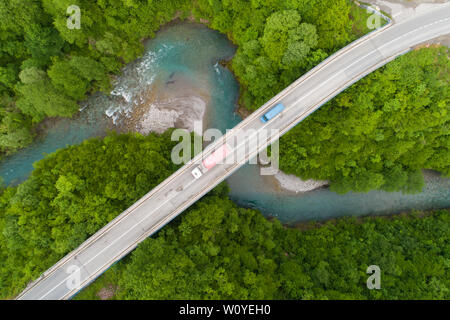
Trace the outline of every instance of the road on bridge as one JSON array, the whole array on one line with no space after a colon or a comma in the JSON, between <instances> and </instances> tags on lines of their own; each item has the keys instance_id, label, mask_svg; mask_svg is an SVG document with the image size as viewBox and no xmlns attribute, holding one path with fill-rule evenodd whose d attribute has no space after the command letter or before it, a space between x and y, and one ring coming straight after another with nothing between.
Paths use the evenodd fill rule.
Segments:
<instances>
[{"instance_id":1,"label":"road on bridge","mask_svg":"<svg viewBox=\"0 0 450 320\"><path fill-rule=\"evenodd\" d=\"M71 297L101 274L113 264L136 247L138 243L157 231L239 168L244 163L280 137L276 133L266 138L262 133L272 130L283 134L340 92L369 73L420 43L438 36L450 33L450 3L437 10L433 10L397 24L389 24L349 45L327 59L293 83L244 120L224 136L211 144L200 154L156 187L61 260L32 283L16 298L21 299L67 299ZM198 179L194 179L191 173L210 153L226 141L229 143L233 151L240 156L242 161L218 164ZM283 103L286 108L279 116L266 123L261 122L260 117L278 102ZM255 133L236 144L232 143L239 130L255 129ZM262 138L264 143L247 143Z\"/></svg>"}]
</instances>

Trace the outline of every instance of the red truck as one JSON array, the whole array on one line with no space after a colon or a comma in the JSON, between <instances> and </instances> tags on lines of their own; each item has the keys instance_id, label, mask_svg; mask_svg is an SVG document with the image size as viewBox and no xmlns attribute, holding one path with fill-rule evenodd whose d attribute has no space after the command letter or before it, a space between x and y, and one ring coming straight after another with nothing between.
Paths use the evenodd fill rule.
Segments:
<instances>
[{"instance_id":1,"label":"red truck","mask_svg":"<svg viewBox=\"0 0 450 320\"><path fill-rule=\"evenodd\" d=\"M193 177L196 179L200 178L205 172L212 168L218 163L219 163L223 160L231 153L230 148L226 145L228 144L225 144L220 147L216 149L216 150L203 160L201 165L195 168L192 172Z\"/></svg>"}]
</instances>

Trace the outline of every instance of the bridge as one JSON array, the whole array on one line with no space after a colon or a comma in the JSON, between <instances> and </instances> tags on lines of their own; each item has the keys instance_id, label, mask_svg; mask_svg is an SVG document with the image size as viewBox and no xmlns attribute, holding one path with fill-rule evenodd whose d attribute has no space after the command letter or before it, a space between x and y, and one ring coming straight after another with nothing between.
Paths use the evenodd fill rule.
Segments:
<instances>
[{"instance_id":1,"label":"bridge","mask_svg":"<svg viewBox=\"0 0 450 320\"><path fill-rule=\"evenodd\" d=\"M117 261L126 255L145 239L160 229L222 181L235 172L239 167L252 158L309 115L346 88L371 72L410 50L416 45L436 37L450 33L450 2L440 7L397 23L391 22L368 35L357 40L328 58L289 86L245 119L225 135L212 143L202 152L169 177L62 259L33 282L19 295L16 299L68 299L91 282ZM240 129L245 130L253 129L255 133L231 146L234 152L240 160L217 165L195 180L190 171L199 166L204 158L226 142L235 141ZM281 114L267 123L262 123L259 118L272 107L281 102L286 108ZM264 143L252 143L258 139ZM264 133L271 133L265 137Z\"/></svg>"}]
</instances>

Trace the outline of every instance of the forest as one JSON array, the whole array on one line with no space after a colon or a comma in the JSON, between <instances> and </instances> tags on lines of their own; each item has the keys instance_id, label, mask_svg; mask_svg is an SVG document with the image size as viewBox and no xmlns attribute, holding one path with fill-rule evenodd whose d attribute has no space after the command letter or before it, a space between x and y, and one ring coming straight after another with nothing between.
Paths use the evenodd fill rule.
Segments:
<instances>
[{"instance_id":1,"label":"forest","mask_svg":"<svg viewBox=\"0 0 450 320\"><path fill-rule=\"evenodd\" d=\"M90 93L101 90L107 93L114 75L120 72L122 66L142 54L143 49L142 40L153 36L160 26L178 17L182 19L190 16L227 35L238 48L229 66L241 85L240 107L252 111L335 51L369 31L365 24L368 14L349 0L276 0L270 1L220 0L172 0L168 1L132 0L71 1L67 0L10 0L0 3L0 17L4 22L0 28L0 156L8 155L32 143L41 121L48 117L70 117L79 110L78 103ZM364 192L375 189L412 193L421 191L424 183L420 169L434 169L449 175L448 136L446 129L449 119L449 69L448 50L441 48L427 48L406 55L367 77L335 98L281 139L281 169L305 179L329 180L334 191L344 193L351 190ZM68 29L66 25L66 9L71 3L81 7L82 29Z\"/></svg>"},{"instance_id":2,"label":"forest","mask_svg":"<svg viewBox=\"0 0 450 320\"><path fill-rule=\"evenodd\" d=\"M97 299L104 296L101 292L109 288L115 299L449 299L448 273L450 217L448 210L425 213L418 212L393 217L345 218L325 223L310 223L297 228L287 228L275 219L267 219L258 211L239 207L228 198L228 186L221 184L159 232L139 245L133 252L111 268L77 297L81 299ZM177 169L169 159L173 144L169 131L161 135L112 134L102 139L94 138L58 151L35 163L35 169L29 179L17 187L2 188L0 198L0 298L11 298L20 292L30 280L34 279ZM383 271L382 290L368 290L366 286L366 267L377 264Z\"/></svg>"},{"instance_id":3,"label":"forest","mask_svg":"<svg viewBox=\"0 0 450 320\"><path fill-rule=\"evenodd\" d=\"M287 173L291 173L306 179L311 178L329 180L331 189L337 192L344 193L351 190L365 192L370 190L401 191L405 193L414 193L421 192L424 185L421 169L433 169L441 172L448 176L450 172L449 128L450 122L450 64L448 48L438 47L416 50L398 58L364 78L340 94L294 128L280 139L280 169Z\"/></svg>"},{"instance_id":4,"label":"forest","mask_svg":"<svg viewBox=\"0 0 450 320\"><path fill-rule=\"evenodd\" d=\"M418 212L409 215L386 218L340 219L320 225L310 225L304 230L285 228L276 220L268 221L257 211L238 207L226 197L226 188L219 188L191 208L174 223L166 227L155 236L146 240L126 258L114 266L78 295L76 299L293 299L449 299L448 284L450 279L448 272L449 244L446 240L450 226L448 211L444 210L424 215ZM379 265L381 272L381 290L367 290L367 267L374 264Z\"/></svg>"},{"instance_id":5,"label":"forest","mask_svg":"<svg viewBox=\"0 0 450 320\"><path fill-rule=\"evenodd\" d=\"M157 185L177 169L170 159L170 153L176 143L170 140L171 130L160 136L152 134L145 137L131 134L119 135L114 134L103 139L90 139L77 146L72 146L58 151L35 163L35 168L28 180L16 187L4 189L0 198L0 296L7 297L18 293L26 283L48 268Z\"/></svg>"},{"instance_id":6,"label":"forest","mask_svg":"<svg viewBox=\"0 0 450 320\"><path fill-rule=\"evenodd\" d=\"M155 31L174 17L177 10L184 11L189 1L179 0L150 1L122 0L93 1L87 0L8 0L0 2L0 102L0 151L3 156L15 152L31 143L36 133L36 126L47 117L72 117L79 109L78 102L83 100L88 94L97 91L109 92L112 77L119 72L122 66L138 57L143 51L142 39L153 36ZM67 8L71 5L79 5L83 22L81 29L67 29Z\"/></svg>"},{"instance_id":7,"label":"forest","mask_svg":"<svg viewBox=\"0 0 450 320\"><path fill-rule=\"evenodd\" d=\"M194 18L223 33L238 47L229 65L241 85L240 106L251 112L328 56L369 31L365 26L366 14L349 0L96 0L6 0L0 2L0 153L3 158L32 143L42 120L53 117L71 117L79 111L78 103L95 91L109 92L112 81L124 65L143 54L143 39L152 38L159 28L175 18ZM268 221L257 211L238 207L227 198L227 186L221 185L156 235L146 240L130 255L117 264L78 297L98 298L99 290L112 287L112 298L131 299L228 298L261 299L449 299L449 219L448 210L384 218L342 219L300 229L286 228L274 219ZM280 169L306 179L327 179L335 192L382 190L414 193L420 191L424 183L420 170L426 168L449 174L449 57L447 48L425 48L411 52L390 63L349 88L280 139ZM169 131L161 135L113 134L60 150L35 163L31 176L19 186L0 188L0 298L12 298L35 278L177 169L169 159L173 145ZM382 290L367 290L365 268L377 263L383 272ZM67 7L74 4L81 8L81 30L66 28Z\"/></svg>"},{"instance_id":8,"label":"forest","mask_svg":"<svg viewBox=\"0 0 450 320\"><path fill-rule=\"evenodd\" d=\"M199 20L208 21L208 26L226 34L239 48L231 66L242 85L242 100L249 109L254 109L326 56L364 33L364 13L349 0L332 1L328 0L257 1L233 0L226 1L152 0L75 0L7 0L0 3L0 17L3 22L0 26L0 152L4 157L32 143L38 124L47 117L69 117L78 111L78 103L90 93L101 90L108 93L111 81L124 65L141 55L143 51L142 39L153 37L159 27L177 17L183 19L191 15ZM67 29L67 8L71 5L79 5L82 21L80 29ZM254 81L258 72L264 80ZM359 19L350 19L352 14ZM333 30L328 27L332 22Z\"/></svg>"}]
</instances>

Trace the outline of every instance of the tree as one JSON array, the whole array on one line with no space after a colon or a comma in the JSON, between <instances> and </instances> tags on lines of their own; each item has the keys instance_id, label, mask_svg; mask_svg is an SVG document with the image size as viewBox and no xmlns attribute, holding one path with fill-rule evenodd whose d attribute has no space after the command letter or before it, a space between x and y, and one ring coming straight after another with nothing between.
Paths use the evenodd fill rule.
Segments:
<instances>
[{"instance_id":1,"label":"tree","mask_svg":"<svg viewBox=\"0 0 450 320\"><path fill-rule=\"evenodd\" d=\"M318 40L314 25L302 23L300 15L296 10L279 11L271 15L267 20L264 30L264 34L260 40L267 56L281 68L288 69L307 65L305 61L312 48L315 48Z\"/></svg>"},{"instance_id":2,"label":"tree","mask_svg":"<svg viewBox=\"0 0 450 320\"><path fill-rule=\"evenodd\" d=\"M170 140L171 131L159 136L152 133L145 137L138 135L112 135L102 139L90 139L77 146L73 146L62 149L34 164L35 169L28 180L16 187L5 189L0 199L0 257L8 256L0 262L0 296L7 297L17 293L31 280L79 245L86 239L158 184L178 168L170 160L170 153L175 143Z\"/></svg>"},{"instance_id":3,"label":"tree","mask_svg":"<svg viewBox=\"0 0 450 320\"><path fill-rule=\"evenodd\" d=\"M83 99L89 84L89 82L82 78L78 73L76 69L74 69L68 61L57 61L49 68L48 72L47 72L53 86L74 100L79 101Z\"/></svg>"},{"instance_id":4,"label":"tree","mask_svg":"<svg viewBox=\"0 0 450 320\"><path fill-rule=\"evenodd\" d=\"M0 150L5 152L9 152L14 151L28 145L32 142L33 135L30 131L30 121L22 114L16 111L9 111L0 109Z\"/></svg>"},{"instance_id":5,"label":"tree","mask_svg":"<svg viewBox=\"0 0 450 320\"><path fill-rule=\"evenodd\" d=\"M32 117L34 122L39 122L46 116L70 116L79 109L75 100L72 99L54 87L45 73L45 72L39 69L33 67L28 69L23 70L19 75L22 82L16 85L16 89L19 94L19 97L16 103L17 107L24 113Z\"/></svg>"},{"instance_id":6,"label":"tree","mask_svg":"<svg viewBox=\"0 0 450 320\"><path fill-rule=\"evenodd\" d=\"M407 54L371 74L340 94L293 129L280 139L280 167L283 171L297 175L305 179L312 178L330 180L332 189L339 192L347 192L351 190L364 192L375 189L413 193L421 191L424 184L420 169L426 168L440 171L446 174L450 173L446 128L450 120L448 104L450 93L445 83L449 66L447 48L425 48Z\"/></svg>"},{"instance_id":7,"label":"tree","mask_svg":"<svg viewBox=\"0 0 450 320\"><path fill-rule=\"evenodd\" d=\"M64 44L58 33L54 28L50 27L43 27L35 24L31 26L28 31L25 35L24 43L30 53L32 58L39 63L40 66L45 66L49 64L52 57L57 56L61 54L61 50Z\"/></svg>"}]
</instances>

